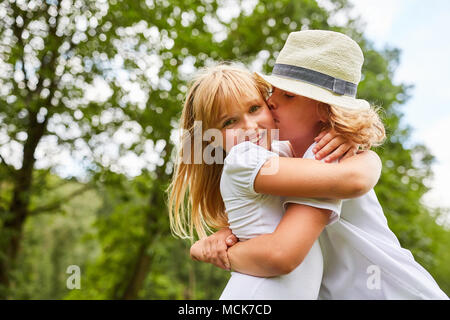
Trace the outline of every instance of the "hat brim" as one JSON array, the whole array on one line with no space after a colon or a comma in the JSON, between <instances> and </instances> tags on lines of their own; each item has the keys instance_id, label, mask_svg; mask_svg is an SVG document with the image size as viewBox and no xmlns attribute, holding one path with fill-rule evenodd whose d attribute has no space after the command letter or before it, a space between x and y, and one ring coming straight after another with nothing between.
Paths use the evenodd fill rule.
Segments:
<instances>
[{"instance_id":1,"label":"hat brim","mask_svg":"<svg viewBox=\"0 0 450 320\"><path fill-rule=\"evenodd\" d=\"M312 84L298 80L283 77L275 75L265 75L258 72L254 72L260 77L268 83L275 87L294 94L304 96L314 100L320 101L337 107L345 108L355 110L360 110L369 109L370 105L366 100L353 98L349 96L336 94L328 90Z\"/></svg>"}]
</instances>

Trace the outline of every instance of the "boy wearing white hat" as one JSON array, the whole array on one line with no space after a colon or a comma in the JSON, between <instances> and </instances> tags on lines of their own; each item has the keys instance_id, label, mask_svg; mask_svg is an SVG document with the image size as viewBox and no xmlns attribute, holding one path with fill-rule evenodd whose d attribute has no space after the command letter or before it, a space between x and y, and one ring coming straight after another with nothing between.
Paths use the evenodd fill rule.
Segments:
<instances>
[{"instance_id":1,"label":"boy wearing white hat","mask_svg":"<svg viewBox=\"0 0 450 320\"><path fill-rule=\"evenodd\" d=\"M357 43L341 33L317 30L309 30L291 33L279 55L271 76L259 75L273 86L273 93L267 101L280 130L280 140L289 140L297 156L301 155L305 158L314 158L314 138L320 129L312 119L315 110L320 112L322 117L327 118L330 126L345 135L359 136L362 141L369 141L363 148L373 145L368 137L374 137L373 141L379 141L379 134L385 135L382 125L375 120L376 114L366 100L356 99L356 89L361 77L363 54ZM449 299L428 272L415 261L410 251L401 247L399 241L389 228L381 207L373 190L357 199L342 200L340 214L327 225L319 238L324 258L324 271L319 298L324 299ZM277 234L277 229L272 236L261 236L239 243L228 248L228 257L232 267L242 273L259 276L273 276L276 265L267 265L267 256L272 254L273 242L281 239L285 245L285 252L295 250L303 240L302 235L295 231L296 217L291 215L283 218L280 224L291 226L289 234ZM191 255L197 260L210 262L223 256L225 238L232 241L228 230L222 230L213 235L198 242L191 248ZM302 260L292 255L278 255L279 274L287 273ZM290 204L311 205L310 200L289 197L284 200L285 207ZM215 257L202 255L204 246L215 253ZM374 125L367 126L367 120Z\"/></svg>"}]
</instances>

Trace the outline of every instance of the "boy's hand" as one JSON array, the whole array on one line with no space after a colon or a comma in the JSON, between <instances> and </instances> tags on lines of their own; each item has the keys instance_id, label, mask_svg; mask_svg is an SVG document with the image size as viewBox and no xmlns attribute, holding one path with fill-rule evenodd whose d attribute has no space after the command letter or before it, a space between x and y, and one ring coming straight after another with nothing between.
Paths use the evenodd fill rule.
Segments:
<instances>
[{"instance_id":1,"label":"boy's hand","mask_svg":"<svg viewBox=\"0 0 450 320\"><path fill-rule=\"evenodd\" d=\"M348 140L342 136L337 134L334 130L327 130L322 132L313 140L317 143L313 150L315 154L316 159L319 160L325 158L324 162L332 162L338 159L342 160L353 156L357 154L359 147L359 145L355 143Z\"/></svg>"},{"instance_id":2,"label":"boy's hand","mask_svg":"<svg viewBox=\"0 0 450 320\"><path fill-rule=\"evenodd\" d=\"M238 241L237 237L233 234L229 228L224 228L211 235L206 238L196 241L191 247L190 251L190 255L193 260L205 262L210 263L218 267L226 270L230 270L230 264L227 253L228 247L234 245Z\"/></svg>"}]
</instances>

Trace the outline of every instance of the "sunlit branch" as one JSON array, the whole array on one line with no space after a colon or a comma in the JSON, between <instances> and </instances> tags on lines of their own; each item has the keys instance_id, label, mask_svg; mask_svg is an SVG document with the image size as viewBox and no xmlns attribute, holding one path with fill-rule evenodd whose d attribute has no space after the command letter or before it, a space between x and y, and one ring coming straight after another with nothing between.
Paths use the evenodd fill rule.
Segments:
<instances>
[{"instance_id":1,"label":"sunlit branch","mask_svg":"<svg viewBox=\"0 0 450 320\"><path fill-rule=\"evenodd\" d=\"M36 215L40 213L44 213L54 211L60 209L62 205L66 203L72 199L84 193L89 190L94 189L94 185L87 185L63 197L52 203L38 207L30 211L30 215Z\"/></svg>"}]
</instances>

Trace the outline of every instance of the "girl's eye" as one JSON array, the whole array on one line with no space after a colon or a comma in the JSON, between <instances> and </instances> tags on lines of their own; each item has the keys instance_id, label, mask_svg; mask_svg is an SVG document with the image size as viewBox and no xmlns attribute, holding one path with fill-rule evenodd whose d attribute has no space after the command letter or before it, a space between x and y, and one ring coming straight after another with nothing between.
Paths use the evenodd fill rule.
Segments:
<instances>
[{"instance_id":1,"label":"girl's eye","mask_svg":"<svg viewBox=\"0 0 450 320\"><path fill-rule=\"evenodd\" d=\"M226 120L223 124L223 128L224 128L234 123L235 120L233 119L230 119Z\"/></svg>"},{"instance_id":2,"label":"girl's eye","mask_svg":"<svg viewBox=\"0 0 450 320\"><path fill-rule=\"evenodd\" d=\"M256 111L261 107L256 105L255 105L251 107L250 106L249 112L252 113Z\"/></svg>"}]
</instances>

